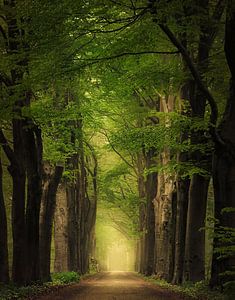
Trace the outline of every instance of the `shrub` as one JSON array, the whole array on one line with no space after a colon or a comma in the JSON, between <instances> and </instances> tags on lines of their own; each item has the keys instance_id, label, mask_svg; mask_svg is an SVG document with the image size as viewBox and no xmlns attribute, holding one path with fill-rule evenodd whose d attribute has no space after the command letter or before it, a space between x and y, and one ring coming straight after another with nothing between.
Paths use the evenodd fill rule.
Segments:
<instances>
[{"instance_id":1,"label":"shrub","mask_svg":"<svg viewBox=\"0 0 235 300\"><path fill-rule=\"evenodd\" d=\"M52 276L52 280L54 284L67 284L73 282L78 282L80 279L80 275L78 273L74 272L63 272L59 273L53 273Z\"/></svg>"}]
</instances>

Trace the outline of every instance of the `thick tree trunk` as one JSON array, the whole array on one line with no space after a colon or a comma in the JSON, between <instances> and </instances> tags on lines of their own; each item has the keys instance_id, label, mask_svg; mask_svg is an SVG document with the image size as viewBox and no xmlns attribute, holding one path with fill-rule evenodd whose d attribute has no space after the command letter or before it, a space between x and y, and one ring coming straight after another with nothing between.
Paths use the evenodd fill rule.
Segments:
<instances>
[{"instance_id":1,"label":"thick tree trunk","mask_svg":"<svg viewBox=\"0 0 235 300\"><path fill-rule=\"evenodd\" d=\"M166 280L171 281L173 273L174 251L174 246L175 228L173 228L175 221L175 213L173 209L176 205L172 201L176 201L175 192L175 174L171 174L166 171L162 171L162 172L158 174L157 190L157 194L154 200L155 218L155 272L158 277ZM174 111L175 101L175 97L171 96L160 98L160 111L167 113ZM170 153L169 149L165 149L160 155L160 164L164 167L169 163L170 159ZM169 126L170 121L166 115L165 126Z\"/></svg>"},{"instance_id":2,"label":"thick tree trunk","mask_svg":"<svg viewBox=\"0 0 235 300\"><path fill-rule=\"evenodd\" d=\"M143 172L144 172L143 159L143 155L139 154L137 157L138 180L138 193L140 201L139 208L139 234L140 234L139 238L139 242L138 251L139 257L137 258L139 263L138 262L139 267L138 271L143 274L144 274L145 266L145 259L146 255L145 250L145 238L146 218L146 203L145 199L146 195L145 190L145 186Z\"/></svg>"},{"instance_id":3,"label":"thick tree trunk","mask_svg":"<svg viewBox=\"0 0 235 300\"><path fill-rule=\"evenodd\" d=\"M89 208L90 202L87 193L87 176L85 166L84 150L83 145L82 122L78 122L78 127L81 131L81 138L79 142L80 149L79 154L79 167L80 171L79 173L77 182L78 186L78 198L77 198L79 210L78 211L78 217L80 221L79 225L79 229L78 244L79 244L78 269L81 274L85 274L88 270L89 266L89 252L88 248L89 244L89 226L88 222Z\"/></svg>"},{"instance_id":4,"label":"thick tree trunk","mask_svg":"<svg viewBox=\"0 0 235 300\"><path fill-rule=\"evenodd\" d=\"M173 216L173 212L172 208L173 204L174 180L172 175L164 173L158 175L158 184L157 182L158 189L156 198L154 199L155 215L155 228L156 258L155 272L158 277L169 281L171 280L173 264L173 237L172 232Z\"/></svg>"},{"instance_id":5,"label":"thick tree trunk","mask_svg":"<svg viewBox=\"0 0 235 300\"><path fill-rule=\"evenodd\" d=\"M44 165L44 173L45 179L43 191L42 203L41 207L40 226L40 269L41 279L44 281L48 281L51 279L50 275L51 253L52 228L56 203L56 195L57 189L61 179L63 171L63 166L56 166L52 172L52 166L48 165L45 167Z\"/></svg>"},{"instance_id":6,"label":"thick tree trunk","mask_svg":"<svg viewBox=\"0 0 235 300\"><path fill-rule=\"evenodd\" d=\"M175 284L181 284L183 280L184 263L185 255L185 245L186 233L187 217L189 197L189 192L190 180L189 176L185 177L185 173L179 172L177 175L176 185L177 193L176 218L175 235L175 244L174 263L174 267L172 283ZM192 98L194 83L192 80L187 80L181 89L181 99L180 106L184 101L188 101L188 99ZM178 164L183 164L189 162L189 153L185 152L180 152L177 157ZM188 133L185 129L185 131L181 133L180 142L182 143L188 140ZM188 115L190 114L189 110L185 111L180 107L182 116L183 115Z\"/></svg>"},{"instance_id":7,"label":"thick tree trunk","mask_svg":"<svg viewBox=\"0 0 235 300\"><path fill-rule=\"evenodd\" d=\"M79 230L78 207L77 198L76 193L77 195L77 189L75 183L71 182L67 182L69 183L66 183L66 196L67 200L68 222L67 226L68 234L67 232L68 238L68 270L71 271L78 271L78 253L79 249L78 238Z\"/></svg>"},{"instance_id":8,"label":"thick tree trunk","mask_svg":"<svg viewBox=\"0 0 235 300\"><path fill-rule=\"evenodd\" d=\"M176 223L176 227L175 246L174 271L172 283L175 284L181 284L183 280L184 261L185 253L185 243L186 231L187 217L188 205L189 191L190 179L187 178L185 179L178 178L177 183L177 202Z\"/></svg>"},{"instance_id":9,"label":"thick tree trunk","mask_svg":"<svg viewBox=\"0 0 235 300\"><path fill-rule=\"evenodd\" d=\"M12 222L13 244L13 251L12 274L12 279L14 283L19 284L25 284L26 280L26 274L25 270L26 264L26 236L25 213L25 194L26 174L24 166L24 162L22 126L22 121L15 119L13 122L13 134L14 150L14 154L17 160L16 162L12 161L10 166L8 168L13 180L12 210Z\"/></svg>"},{"instance_id":10,"label":"thick tree trunk","mask_svg":"<svg viewBox=\"0 0 235 300\"><path fill-rule=\"evenodd\" d=\"M27 197L26 220L26 265L27 283L36 281L40 279L40 272L39 249L39 222L40 208L42 193L42 146L41 133L39 129L35 126L31 120L27 119L27 123L25 125L29 126L24 132L25 152L26 160L27 182Z\"/></svg>"},{"instance_id":11,"label":"thick tree trunk","mask_svg":"<svg viewBox=\"0 0 235 300\"><path fill-rule=\"evenodd\" d=\"M68 234L67 225L68 221L67 200L66 193L66 189L64 184L61 184L58 189L56 199L55 221L54 222L54 234L55 254L54 271L57 272L61 272L68 271Z\"/></svg>"},{"instance_id":12,"label":"thick tree trunk","mask_svg":"<svg viewBox=\"0 0 235 300\"><path fill-rule=\"evenodd\" d=\"M1 159L1 149L0 152L0 267L0 282L5 284L9 282L9 270L8 253L8 249L7 228L7 221L5 205L4 200L3 188L3 184L2 179L3 181L3 175Z\"/></svg>"},{"instance_id":13,"label":"thick tree trunk","mask_svg":"<svg viewBox=\"0 0 235 300\"><path fill-rule=\"evenodd\" d=\"M152 173L147 175L145 188L146 190L146 198L147 203L146 204L146 222L145 245L145 259L144 274L148 276L153 274L154 273L155 261L155 221L154 206L153 202L155 195L156 197L157 189L157 174L158 173L154 172ZM149 151L146 155L146 167L149 168L157 164L156 163L151 156L155 155L153 151Z\"/></svg>"},{"instance_id":14,"label":"thick tree trunk","mask_svg":"<svg viewBox=\"0 0 235 300\"><path fill-rule=\"evenodd\" d=\"M25 189L26 175L24 165L23 144L22 125L22 121L19 119L13 119L13 142L14 148L12 149L9 145L7 140L4 135L2 130L0 130L0 139L2 147L6 155L10 162L10 166L8 168L9 173L12 177L13 184L12 205L12 226L13 248L12 277L13 283L20 285L25 283L26 275L24 270L26 261L26 242L25 235L26 237L25 226Z\"/></svg>"},{"instance_id":15,"label":"thick tree trunk","mask_svg":"<svg viewBox=\"0 0 235 300\"><path fill-rule=\"evenodd\" d=\"M191 181L190 188L190 199L188 209L187 231L186 235L185 256L185 269L184 278L185 280L194 282L202 280L205 276L205 230L202 229L205 227L206 210L207 200L207 196L209 184L210 179L199 175L194 175Z\"/></svg>"},{"instance_id":16,"label":"thick tree trunk","mask_svg":"<svg viewBox=\"0 0 235 300\"><path fill-rule=\"evenodd\" d=\"M234 132L235 124L235 37L234 33L235 29L235 9L233 1L228 1L227 12L225 36L225 51L226 57L231 74L230 85L230 92L222 122L219 127L219 133L224 143L217 143L214 157L213 172L213 177L215 200L215 217L219 222L219 226L228 227L234 230L235 226L235 213L233 212L223 214L221 210L226 207L230 207L235 208L235 130ZM218 260L218 254L214 252L212 268L211 286L220 285L229 280L235 280L234 275L229 278L219 276L219 274L227 270L227 271L234 270L235 264L234 256ZM214 247L222 246L226 247L228 243L223 244L219 243L218 238L215 236L214 243Z\"/></svg>"},{"instance_id":17,"label":"thick tree trunk","mask_svg":"<svg viewBox=\"0 0 235 300\"><path fill-rule=\"evenodd\" d=\"M91 196L89 196L88 190L88 186L86 186L86 193L89 203L89 208L87 216L87 222L89 235L88 236L88 249L89 253L88 258L88 267L87 272L89 268L89 262L91 257L95 257L96 238L95 235L95 225L96 221L97 207L98 194L97 183L97 178L98 162L95 154L93 148L89 145L88 145L91 151L94 166L93 167L93 171L90 170L89 166L86 166L87 170L91 176L91 180L93 189L92 188L93 191Z\"/></svg>"}]
</instances>

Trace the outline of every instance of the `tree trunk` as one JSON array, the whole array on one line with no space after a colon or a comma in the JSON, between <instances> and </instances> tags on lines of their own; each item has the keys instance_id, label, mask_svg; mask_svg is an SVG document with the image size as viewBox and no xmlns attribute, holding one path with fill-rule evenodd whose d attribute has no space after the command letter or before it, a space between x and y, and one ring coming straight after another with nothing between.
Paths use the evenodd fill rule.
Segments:
<instances>
[{"instance_id":1,"label":"tree trunk","mask_svg":"<svg viewBox=\"0 0 235 300\"><path fill-rule=\"evenodd\" d=\"M189 202L188 213L186 240L185 251L185 271L184 276L185 280L194 282L202 280L205 276L205 231L203 228L205 227L206 209L208 188L210 179L199 175L194 175L191 181L190 188L190 197L191 201Z\"/></svg>"},{"instance_id":2,"label":"tree trunk","mask_svg":"<svg viewBox=\"0 0 235 300\"><path fill-rule=\"evenodd\" d=\"M26 237L25 214L25 194L26 174L24 166L23 142L22 129L22 121L15 119L13 122L13 132L14 154L17 160L17 162L12 161L11 164L8 168L13 180L12 210L12 220L13 242L13 252L12 275L12 279L14 283L19 284L25 284L26 280L26 274L25 270L26 262Z\"/></svg>"},{"instance_id":3,"label":"tree trunk","mask_svg":"<svg viewBox=\"0 0 235 300\"><path fill-rule=\"evenodd\" d=\"M78 253L79 249L77 248L79 247L78 240L79 229L78 208L77 197L76 195L77 191L75 183L71 182L67 182L66 185L67 211L68 209L68 222L67 226L68 234L67 232L68 238L68 270L71 271L78 271Z\"/></svg>"},{"instance_id":4,"label":"tree trunk","mask_svg":"<svg viewBox=\"0 0 235 300\"><path fill-rule=\"evenodd\" d=\"M145 197L146 195L145 190L145 186L143 174L144 170L143 161L143 155L139 154L138 153L137 159L138 179L138 192L140 201L139 208L139 235L140 233L139 239L139 243L138 252L139 256L138 259L139 263L139 267L138 271L143 274L144 274L145 266L145 255L146 257L145 248L145 238L146 218L146 208Z\"/></svg>"},{"instance_id":5,"label":"tree trunk","mask_svg":"<svg viewBox=\"0 0 235 300\"><path fill-rule=\"evenodd\" d=\"M68 221L67 201L65 184L64 183L59 186L57 193L56 200L56 205L54 227L54 234L55 254L54 271L57 272L61 272L68 271L68 233L67 227Z\"/></svg>"},{"instance_id":6,"label":"tree trunk","mask_svg":"<svg viewBox=\"0 0 235 300\"><path fill-rule=\"evenodd\" d=\"M185 243L186 235L187 215L189 198L189 194L190 178L179 172L177 178L176 183L177 195L176 216L175 239L174 267L172 283L175 284L181 284L183 280L184 265L185 255ZM191 80L187 80L181 89L181 98L180 107L183 101L187 101L191 98L194 91L194 82ZM189 162L189 153L185 152L180 152L177 157L178 164L183 164ZM189 138L187 130L181 133L180 141L181 143L185 141ZM188 115L190 114L189 110L185 111L180 108L182 115Z\"/></svg>"},{"instance_id":7,"label":"tree trunk","mask_svg":"<svg viewBox=\"0 0 235 300\"><path fill-rule=\"evenodd\" d=\"M158 174L158 181L157 185L158 189L156 198L154 199L155 215L155 226L156 260L155 272L158 277L165 280L169 281L171 280L173 264L173 255L172 257L173 249L173 237L172 233L173 215L173 209L172 211L173 203L174 181L173 176L162 171L162 174ZM166 163L165 158L163 165Z\"/></svg>"},{"instance_id":8,"label":"tree trunk","mask_svg":"<svg viewBox=\"0 0 235 300\"><path fill-rule=\"evenodd\" d=\"M155 195L156 197L157 189L157 174L158 173L155 172L148 174L146 180L146 202L147 200L146 207L146 222L145 245L145 259L144 274L148 276L152 275L154 273L155 259L155 221L154 206L153 202ZM151 168L151 167L156 165L156 163L153 159L154 151L149 151L146 155L146 168Z\"/></svg>"},{"instance_id":9,"label":"tree trunk","mask_svg":"<svg viewBox=\"0 0 235 300\"><path fill-rule=\"evenodd\" d=\"M181 284L183 280L184 259L185 257L185 243L186 231L187 217L188 203L189 191L190 179L188 178L184 179L178 178L177 183L177 202L176 223L176 227L175 248L174 269L174 273L172 283L175 284Z\"/></svg>"},{"instance_id":10,"label":"tree trunk","mask_svg":"<svg viewBox=\"0 0 235 300\"><path fill-rule=\"evenodd\" d=\"M174 258L173 254L174 248L174 239L175 235L173 227L175 223L174 216L175 218L174 206L173 201L176 201L175 196L175 174L171 174L165 170L158 174L157 191L156 196L154 200L155 218L155 242L156 246L155 251L155 272L158 277L166 280L171 281L173 273L173 266ZM174 111L175 101L175 97L171 96L166 97L162 97L160 100L160 111L167 113ZM169 163L170 159L170 153L169 149L166 149L160 154L159 159L161 166L165 167ZM170 121L166 114L165 126L169 126Z\"/></svg>"},{"instance_id":11,"label":"tree trunk","mask_svg":"<svg viewBox=\"0 0 235 300\"><path fill-rule=\"evenodd\" d=\"M215 217L219 222L219 226L228 227L234 230L235 226L235 219L234 212L226 213L222 213L221 210L226 207L230 207L235 208L235 130L234 132L235 124L235 38L234 34L235 28L235 9L233 1L228 1L227 8L227 14L225 32L225 52L228 65L231 73L230 86L230 92L222 121L219 127L219 133L223 142L221 144L217 141L213 164L213 177L215 200ZM219 276L219 274L227 270L228 271L234 270L235 262L234 256L218 260L218 253L214 253L212 267L211 286L220 285L229 280L235 280L234 275L229 278ZM220 243L217 237L214 238L214 247L222 246L227 247L226 241L224 245Z\"/></svg>"},{"instance_id":12,"label":"tree trunk","mask_svg":"<svg viewBox=\"0 0 235 300\"><path fill-rule=\"evenodd\" d=\"M87 184L87 176L85 168L84 153L83 143L82 122L78 122L78 127L81 131L81 137L79 143L80 148L79 155L79 173L77 182L78 186L78 193L77 198L79 210L78 211L78 217L80 222L79 227L79 238L78 236L79 244L78 269L81 274L85 274L87 272L89 265L89 252L88 248L89 240L88 234L89 235L87 219L89 212L89 199L86 192Z\"/></svg>"},{"instance_id":13,"label":"tree trunk","mask_svg":"<svg viewBox=\"0 0 235 300\"><path fill-rule=\"evenodd\" d=\"M25 154L26 160L27 182L27 197L26 220L26 265L27 283L36 281L40 279L39 245L39 222L40 208L42 193L42 148L41 131L35 126L31 120L27 119L25 126L25 128L27 124L27 129L24 130Z\"/></svg>"},{"instance_id":14,"label":"tree trunk","mask_svg":"<svg viewBox=\"0 0 235 300\"><path fill-rule=\"evenodd\" d=\"M1 150L0 152L0 267L0 282L3 283L7 284L9 281L9 271L8 256L8 252L7 231L7 221L5 205L4 200L3 188L3 184L2 179L3 181L3 175L1 159Z\"/></svg>"},{"instance_id":15,"label":"tree trunk","mask_svg":"<svg viewBox=\"0 0 235 300\"><path fill-rule=\"evenodd\" d=\"M189 201L188 212L185 255L185 262L184 279L194 282L206 279L205 278L205 230L199 230L205 227L208 188L210 179L206 176L202 176L198 174L194 174L190 183ZM202 79L204 79L204 75L208 68L208 64L209 54L213 39L211 35L213 30L207 23L203 22L202 21L200 29L200 36L198 48L197 65L199 71ZM204 119L206 103L206 98L195 81L195 95L190 97L189 99L192 110L192 117ZM211 164L212 158L211 154L207 155L203 155L199 150L197 153L192 153L192 158L196 166L203 168L209 172L211 172ZM206 144L207 142L204 136L204 131L198 131L192 134L192 144ZM209 4L208 0L199 0L201 2L197 4L204 9L204 17L209 19Z\"/></svg>"},{"instance_id":16,"label":"tree trunk","mask_svg":"<svg viewBox=\"0 0 235 300\"><path fill-rule=\"evenodd\" d=\"M86 219L87 219L88 233L89 231L88 238L88 252L89 250L88 257L88 263L87 272L89 268L89 262L90 257L95 257L96 238L95 235L95 228L97 209L98 192L97 187L97 178L98 162L93 148L89 145L88 146L91 151L91 153L93 161L94 167L93 165L93 170L92 172L87 164L86 167L87 170L91 176L92 188L93 191L91 196L89 196L88 190L88 186L86 186L86 193L89 203L89 208Z\"/></svg>"},{"instance_id":17,"label":"tree trunk","mask_svg":"<svg viewBox=\"0 0 235 300\"><path fill-rule=\"evenodd\" d=\"M12 278L14 283L20 285L25 283L26 275L24 270L26 261L25 260L26 251L25 226L25 189L26 175L24 165L23 145L22 124L22 120L18 119L13 119L13 150L9 145L7 139L6 139L2 130L0 130L0 141L3 149L6 155L10 162L8 170L12 178L13 183L12 206L12 224L13 246Z\"/></svg>"},{"instance_id":18,"label":"tree trunk","mask_svg":"<svg viewBox=\"0 0 235 300\"><path fill-rule=\"evenodd\" d=\"M56 203L56 195L57 189L61 179L63 171L63 166L56 166L52 172L51 168L53 168L49 165L45 166L44 164L44 172L45 180L44 184L42 201L40 221L40 269L41 279L44 281L51 281L50 273L51 253L52 228Z\"/></svg>"}]
</instances>

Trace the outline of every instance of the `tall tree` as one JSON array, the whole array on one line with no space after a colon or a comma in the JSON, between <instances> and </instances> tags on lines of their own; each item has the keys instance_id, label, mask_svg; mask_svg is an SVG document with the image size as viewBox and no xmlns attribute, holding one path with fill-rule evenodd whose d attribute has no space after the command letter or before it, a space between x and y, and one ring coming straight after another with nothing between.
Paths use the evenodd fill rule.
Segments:
<instances>
[{"instance_id":1,"label":"tall tree","mask_svg":"<svg viewBox=\"0 0 235 300\"><path fill-rule=\"evenodd\" d=\"M235 153L235 136L234 132L235 118L235 69L235 39L233 33L235 29L235 6L233 1L228 1L227 6L227 12L225 30L225 53L231 76L229 84L230 88L225 111L221 122L218 129L221 140L217 141L216 145L216 149L214 157L213 170L213 174L215 198L215 216L219 223L222 229L230 228L234 230L235 224L234 211L227 213L223 213L223 209L227 207L231 208L235 208L234 195L235 192L234 187ZM219 255L217 251L213 257L212 270L211 285L220 285L225 281L230 280L234 280L234 275L228 276L228 278L220 276L227 270L230 271L234 268L234 260L233 256L227 257L222 255L222 259L219 259ZM218 237L215 237L214 243L214 247L217 248L220 246L225 247L229 245L219 243Z\"/></svg>"}]
</instances>

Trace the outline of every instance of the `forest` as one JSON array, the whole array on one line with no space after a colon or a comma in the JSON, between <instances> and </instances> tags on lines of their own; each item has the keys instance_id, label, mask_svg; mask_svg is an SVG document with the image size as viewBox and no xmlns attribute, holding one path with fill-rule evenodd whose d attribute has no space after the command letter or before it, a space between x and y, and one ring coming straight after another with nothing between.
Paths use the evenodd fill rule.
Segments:
<instances>
[{"instance_id":1,"label":"forest","mask_svg":"<svg viewBox=\"0 0 235 300\"><path fill-rule=\"evenodd\" d=\"M235 296L235 33L235 0L50 0L0 0L0 218L0 290L10 284L17 287L52 282L54 274L70 273L79 275L116 270L131 271L175 285L204 283L208 289Z\"/></svg>"}]
</instances>

